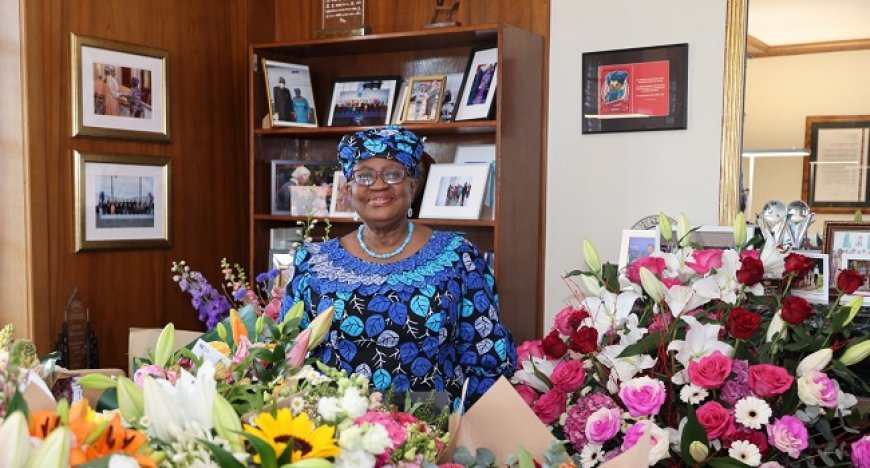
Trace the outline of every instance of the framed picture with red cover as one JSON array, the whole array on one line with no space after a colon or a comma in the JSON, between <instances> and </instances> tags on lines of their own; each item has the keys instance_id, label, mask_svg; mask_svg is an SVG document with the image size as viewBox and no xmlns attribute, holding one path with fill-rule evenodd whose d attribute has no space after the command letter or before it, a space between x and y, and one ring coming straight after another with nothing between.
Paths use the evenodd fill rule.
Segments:
<instances>
[{"instance_id":1,"label":"framed picture with red cover","mask_svg":"<svg viewBox=\"0 0 870 468\"><path fill-rule=\"evenodd\" d=\"M687 129L688 43L647 47L583 53L582 58L582 83L583 89L582 134L613 132Z\"/></svg>"}]
</instances>

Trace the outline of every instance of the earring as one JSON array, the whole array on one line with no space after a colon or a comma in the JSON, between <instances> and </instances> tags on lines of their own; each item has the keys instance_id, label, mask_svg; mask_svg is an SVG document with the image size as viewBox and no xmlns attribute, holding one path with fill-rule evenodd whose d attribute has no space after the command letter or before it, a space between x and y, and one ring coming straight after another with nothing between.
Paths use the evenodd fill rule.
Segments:
<instances>
[{"instance_id":1,"label":"earring","mask_svg":"<svg viewBox=\"0 0 870 468\"><path fill-rule=\"evenodd\" d=\"M407 217L410 218L413 216L413 208L409 208L407 213Z\"/></svg>"},{"instance_id":2,"label":"earring","mask_svg":"<svg viewBox=\"0 0 870 468\"><path fill-rule=\"evenodd\" d=\"M353 212L353 221L355 222L359 221L359 217L357 213L355 212Z\"/></svg>"}]
</instances>

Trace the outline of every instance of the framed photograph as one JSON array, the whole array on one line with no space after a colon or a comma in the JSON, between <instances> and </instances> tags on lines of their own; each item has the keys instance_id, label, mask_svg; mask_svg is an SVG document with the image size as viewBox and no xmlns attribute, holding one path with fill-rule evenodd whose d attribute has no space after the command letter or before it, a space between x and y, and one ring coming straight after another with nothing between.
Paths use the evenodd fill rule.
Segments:
<instances>
[{"instance_id":1,"label":"framed photograph","mask_svg":"<svg viewBox=\"0 0 870 468\"><path fill-rule=\"evenodd\" d=\"M137 45L82 36L71 33L71 57L72 135L164 141L170 140L168 51Z\"/></svg>"},{"instance_id":2,"label":"framed photograph","mask_svg":"<svg viewBox=\"0 0 870 468\"><path fill-rule=\"evenodd\" d=\"M384 77L346 78L335 80L333 87L333 91L328 122L328 126L381 126L390 123L400 77L396 76L387 76Z\"/></svg>"},{"instance_id":3,"label":"framed photograph","mask_svg":"<svg viewBox=\"0 0 870 468\"><path fill-rule=\"evenodd\" d=\"M271 213L298 216L309 216L326 217L329 213L330 199L332 195L332 185L335 171L340 169L337 162L325 162L282 160L273 160L271 170L272 193L271 208Z\"/></svg>"},{"instance_id":4,"label":"framed photograph","mask_svg":"<svg viewBox=\"0 0 870 468\"><path fill-rule=\"evenodd\" d=\"M689 234L690 242L698 245L703 249L732 249L736 248L734 240L734 231L733 226L701 226ZM746 240L751 239L755 233L755 226L746 226Z\"/></svg>"},{"instance_id":5,"label":"framed photograph","mask_svg":"<svg viewBox=\"0 0 870 468\"><path fill-rule=\"evenodd\" d=\"M870 254L870 247L867 246L870 241L870 222L832 221L825 221L824 245L823 252L830 255L830 267L831 271L836 272L843 269L841 265L841 259L843 255L866 255ZM831 284L833 284L836 274L831 274Z\"/></svg>"},{"instance_id":6,"label":"framed photograph","mask_svg":"<svg viewBox=\"0 0 870 468\"><path fill-rule=\"evenodd\" d=\"M582 53L582 82L583 92L582 115L582 134L630 131L686 129L687 122L688 43L649 47Z\"/></svg>"},{"instance_id":7,"label":"framed photograph","mask_svg":"<svg viewBox=\"0 0 870 468\"><path fill-rule=\"evenodd\" d=\"M813 263L813 267L807 275L799 281L792 283L791 288L791 292L806 299L809 303L828 304L829 300L830 271L829 266L829 255L813 251L793 251L793 253L800 254L810 259Z\"/></svg>"},{"instance_id":8,"label":"framed photograph","mask_svg":"<svg viewBox=\"0 0 870 468\"><path fill-rule=\"evenodd\" d=\"M809 158L804 158L802 198L807 201L816 213L828 213L851 214L857 209L870 209L870 173L867 168L870 157L870 115L854 115L852 116L810 116L806 117L805 138L805 146L810 152Z\"/></svg>"},{"instance_id":9,"label":"framed photograph","mask_svg":"<svg viewBox=\"0 0 870 468\"><path fill-rule=\"evenodd\" d=\"M405 105L404 105L407 100L409 87L409 83L405 82L401 87L399 95L399 99L397 102L397 107L392 120L394 124L401 124L404 122L403 118Z\"/></svg>"},{"instance_id":10,"label":"framed photograph","mask_svg":"<svg viewBox=\"0 0 870 468\"><path fill-rule=\"evenodd\" d=\"M170 199L171 187L171 160L167 157L83 153L74 151L74 188L75 246L76 252L85 250L151 248L169 247L171 227Z\"/></svg>"},{"instance_id":11,"label":"framed photograph","mask_svg":"<svg viewBox=\"0 0 870 468\"><path fill-rule=\"evenodd\" d=\"M403 121L407 123L431 123L439 120L446 81L446 75L437 75L435 76L425 76L413 77L409 82L409 90L404 103L404 114Z\"/></svg>"},{"instance_id":12,"label":"framed photograph","mask_svg":"<svg viewBox=\"0 0 870 468\"><path fill-rule=\"evenodd\" d=\"M459 98L464 74L462 73L454 73L446 75L446 81L444 94L441 105L441 109L440 122L449 122L453 120L456 104Z\"/></svg>"},{"instance_id":13,"label":"framed photograph","mask_svg":"<svg viewBox=\"0 0 870 468\"><path fill-rule=\"evenodd\" d=\"M457 107L453 120L458 121L490 118L494 115L498 74L498 49L494 46L481 46L473 49L466 68Z\"/></svg>"},{"instance_id":14,"label":"framed photograph","mask_svg":"<svg viewBox=\"0 0 870 468\"><path fill-rule=\"evenodd\" d=\"M434 164L430 166L419 217L424 218L463 219L479 219L490 166L482 164Z\"/></svg>"},{"instance_id":15,"label":"framed photograph","mask_svg":"<svg viewBox=\"0 0 870 468\"><path fill-rule=\"evenodd\" d=\"M269 260L270 269L279 270L280 285L287 285L292 278L294 271L294 265L293 261L296 248L295 246L288 249L270 249L269 254Z\"/></svg>"},{"instance_id":16,"label":"framed photograph","mask_svg":"<svg viewBox=\"0 0 870 468\"><path fill-rule=\"evenodd\" d=\"M342 171L335 171L333 180L331 200L329 214L329 218L353 218L355 215L350 203L350 195L345 189L347 181Z\"/></svg>"},{"instance_id":17,"label":"framed photograph","mask_svg":"<svg viewBox=\"0 0 870 468\"><path fill-rule=\"evenodd\" d=\"M623 230L618 268L622 270L638 259L646 257L659 250L659 231L657 227L656 229L640 230Z\"/></svg>"},{"instance_id":18,"label":"framed photograph","mask_svg":"<svg viewBox=\"0 0 870 468\"><path fill-rule=\"evenodd\" d=\"M454 159L454 163L461 164L487 164L489 167L489 175L487 181L487 187L484 196L484 205L488 207L494 207L496 151L495 145L461 145L457 147Z\"/></svg>"},{"instance_id":19,"label":"framed photograph","mask_svg":"<svg viewBox=\"0 0 870 468\"><path fill-rule=\"evenodd\" d=\"M268 99L271 123L273 127L283 126L288 127L317 127L317 120L309 68L305 65L286 63L263 59L263 68Z\"/></svg>"},{"instance_id":20,"label":"framed photograph","mask_svg":"<svg viewBox=\"0 0 870 468\"><path fill-rule=\"evenodd\" d=\"M851 295L844 295L841 299L841 303L845 303L850 301L856 297L863 297L863 306L870 306L870 255L866 254L842 254L840 261L840 267L837 272L837 276L842 271L848 269L854 270L865 276L865 282Z\"/></svg>"}]
</instances>

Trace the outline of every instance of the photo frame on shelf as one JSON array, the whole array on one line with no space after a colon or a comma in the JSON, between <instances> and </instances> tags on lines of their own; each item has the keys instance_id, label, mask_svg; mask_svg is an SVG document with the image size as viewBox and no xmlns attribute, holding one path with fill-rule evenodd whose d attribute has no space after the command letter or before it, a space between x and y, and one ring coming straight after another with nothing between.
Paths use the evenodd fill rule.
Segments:
<instances>
[{"instance_id":1,"label":"photo frame on shelf","mask_svg":"<svg viewBox=\"0 0 870 468\"><path fill-rule=\"evenodd\" d=\"M829 255L815 251L791 251L809 258L813 262L813 266L807 274L800 280L792 283L791 288L792 294L802 297L811 303L824 304L828 304L829 300L829 287L831 283L831 276L829 260Z\"/></svg>"},{"instance_id":2,"label":"photo frame on shelf","mask_svg":"<svg viewBox=\"0 0 870 468\"><path fill-rule=\"evenodd\" d=\"M420 211L419 218L466 219L479 219L490 166L481 164L434 164L430 166Z\"/></svg>"},{"instance_id":3,"label":"photo frame on shelf","mask_svg":"<svg viewBox=\"0 0 870 468\"><path fill-rule=\"evenodd\" d=\"M464 73L452 73L446 75L446 81L444 95L442 99L440 121L443 122L449 122L453 121L454 114L456 110L456 104L459 98L460 93L464 76Z\"/></svg>"},{"instance_id":4,"label":"photo frame on shelf","mask_svg":"<svg viewBox=\"0 0 870 468\"><path fill-rule=\"evenodd\" d=\"M623 270L633 262L638 259L646 257L659 250L660 240L659 230L657 226L655 229L639 230L623 230L622 235L619 260L618 266L619 270Z\"/></svg>"},{"instance_id":5,"label":"photo frame on shelf","mask_svg":"<svg viewBox=\"0 0 870 468\"><path fill-rule=\"evenodd\" d=\"M804 159L802 191L802 199L807 201L816 213L851 214L857 209L870 209L870 172L867 168L870 161L870 115L851 115L847 116L806 116L805 135L805 148L809 149L810 155Z\"/></svg>"},{"instance_id":6,"label":"photo frame on shelf","mask_svg":"<svg viewBox=\"0 0 870 468\"><path fill-rule=\"evenodd\" d=\"M630 131L665 130L686 129L687 122L688 58L688 43L582 53L582 134Z\"/></svg>"},{"instance_id":7,"label":"photo frame on shelf","mask_svg":"<svg viewBox=\"0 0 870 468\"><path fill-rule=\"evenodd\" d=\"M170 141L168 51L145 46L78 35L71 32L71 56L72 136L89 136L158 141Z\"/></svg>"},{"instance_id":8,"label":"photo frame on shelf","mask_svg":"<svg viewBox=\"0 0 870 468\"><path fill-rule=\"evenodd\" d=\"M344 189L347 185L347 180L342 171L335 171L333 181L330 207L329 214L329 218L354 218L355 214L350 203L350 192Z\"/></svg>"},{"instance_id":9,"label":"photo frame on shelf","mask_svg":"<svg viewBox=\"0 0 870 468\"><path fill-rule=\"evenodd\" d=\"M472 51L465 71L462 85L453 120L458 121L490 118L494 115L498 74L498 47L490 45L475 47Z\"/></svg>"},{"instance_id":10,"label":"photo frame on shelf","mask_svg":"<svg viewBox=\"0 0 870 468\"><path fill-rule=\"evenodd\" d=\"M336 79L333 84L333 92L330 107L328 126L382 126L391 122L392 113L398 89L399 76L383 76L379 77L349 78Z\"/></svg>"},{"instance_id":11,"label":"photo frame on shelf","mask_svg":"<svg viewBox=\"0 0 870 468\"><path fill-rule=\"evenodd\" d=\"M403 122L408 123L431 123L438 122L441 110L441 103L444 95L446 83L446 75L433 75L431 76L419 76L411 78L408 85L408 92L403 105Z\"/></svg>"},{"instance_id":12,"label":"photo frame on shelf","mask_svg":"<svg viewBox=\"0 0 870 468\"><path fill-rule=\"evenodd\" d=\"M287 285L292 278L295 269L293 261L296 248L291 246L289 249L269 249L269 269L273 269L279 271L281 285Z\"/></svg>"},{"instance_id":13,"label":"photo frame on shelf","mask_svg":"<svg viewBox=\"0 0 870 468\"><path fill-rule=\"evenodd\" d=\"M733 226L715 226L709 225L707 226L700 226L689 234L689 239L691 243L699 245L703 249L735 249L734 230ZM755 226L746 226L746 240L751 239L755 233Z\"/></svg>"},{"instance_id":14,"label":"photo frame on shelf","mask_svg":"<svg viewBox=\"0 0 870 468\"><path fill-rule=\"evenodd\" d=\"M484 205L488 207L494 206L495 183L496 149L495 145L489 144L484 145L461 145L457 146L456 153L454 157L454 163L461 164L477 163L481 164L485 164L489 166L489 172L486 191L484 195Z\"/></svg>"},{"instance_id":15,"label":"photo frame on shelf","mask_svg":"<svg viewBox=\"0 0 870 468\"><path fill-rule=\"evenodd\" d=\"M75 251L92 250L162 248L170 247L171 219L171 160L167 157L87 153L74 151L74 195Z\"/></svg>"},{"instance_id":16,"label":"photo frame on shelf","mask_svg":"<svg viewBox=\"0 0 870 468\"><path fill-rule=\"evenodd\" d=\"M840 259L840 267L833 276L836 278L843 270L849 269L854 270L861 274L865 277L864 283L855 290L853 294L849 295L844 295L841 299L841 303L846 303L852 300L856 297L863 297L863 306L870 306L870 279L870 254L843 254Z\"/></svg>"},{"instance_id":17,"label":"photo frame on shelf","mask_svg":"<svg viewBox=\"0 0 870 468\"><path fill-rule=\"evenodd\" d=\"M409 83L407 82L401 85L401 89L399 93L399 98L397 102L397 106L395 112L393 112L393 116L392 121L395 124L401 124L405 122L403 118L405 105L404 105L408 97Z\"/></svg>"},{"instance_id":18,"label":"photo frame on shelf","mask_svg":"<svg viewBox=\"0 0 870 468\"><path fill-rule=\"evenodd\" d=\"M323 217L328 215L334 172L340 168L337 162L288 160L271 160L271 214L275 215L314 216Z\"/></svg>"},{"instance_id":19,"label":"photo frame on shelf","mask_svg":"<svg viewBox=\"0 0 870 468\"><path fill-rule=\"evenodd\" d=\"M870 239L870 222L834 221L826 221L824 225L824 239L823 252L830 256L831 285L833 285L838 272L842 269L841 260L842 255L870 255L870 248L867 243Z\"/></svg>"},{"instance_id":20,"label":"photo frame on shelf","mask_svg":"<svg viewBox=\"0 0 870 468\"><path fill-rule=\"evenodd\" d=\"M270 122L273 127L317 127L317 117L309 67L301 64L295 64L263 59L263 66L268 102Z\"/></svg>"}]
</instances>

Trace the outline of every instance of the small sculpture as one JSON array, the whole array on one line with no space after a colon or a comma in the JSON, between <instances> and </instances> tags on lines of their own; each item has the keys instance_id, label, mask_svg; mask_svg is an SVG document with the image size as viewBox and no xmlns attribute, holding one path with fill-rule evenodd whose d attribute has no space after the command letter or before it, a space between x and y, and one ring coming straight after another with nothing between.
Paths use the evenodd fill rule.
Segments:
<instances>
[{"instance_id":1,"label":"small sculpture","mask_svg":"<svg viewBox=\"0 0 870 468\"><path fill-rule=\"evenodd\" d=\"M772 238L776 244L781 250L786 251L793 249L801 249L805 247L809 225L814 221L814 215L807 204L800 200L793 201L787 205L777 200L769 200L763 207L761 212L757 216L757 222L765 239Z\"/></svg>"},{"instance_id":2,"label":"small sculpture","mask_svg":"<svg viewBox=\"0 0 870 468\"><path fill-rule=\"evenodd\" d=\"M434 28L460 26L459 22L453 20L453 16L458 9L460 0L450 0L450 5L445 5L446 0L436 0L436 4L430 24L425 25L426 28Z\"/></svg>"}]
</instances>

